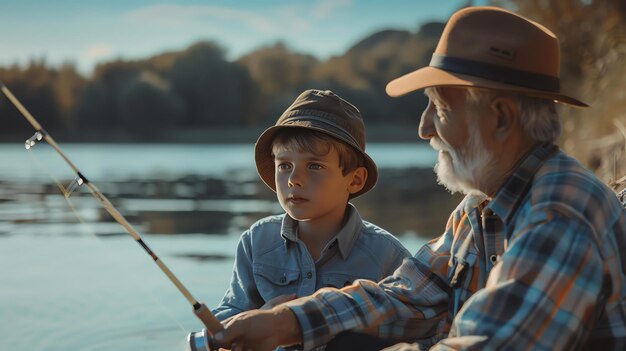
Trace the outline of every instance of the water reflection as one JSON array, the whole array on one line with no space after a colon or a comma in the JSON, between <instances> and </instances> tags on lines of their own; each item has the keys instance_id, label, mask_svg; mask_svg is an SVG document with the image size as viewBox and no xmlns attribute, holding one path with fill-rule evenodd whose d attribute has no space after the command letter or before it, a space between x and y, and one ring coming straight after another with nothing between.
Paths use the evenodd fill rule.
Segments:
<instances>
[{"instance_id":1,"label":"water reflection","mask_svg":"<svg viewBox=\"0 0 626 351\"><path fill-rule=\"evenodd\" d=\"M226 235L243 231L256 220L265 216L283 212L273 194L254 174L247 178L226 175L222 178L214 176L190 175L174 178L130 179L124 180L102 181L97 185L131 224L147 234L190 234L194 233ZM443 227L448 213L458 201L436 184L432 170L419 168L381 169L378 185L374 190L354 201L364 218L386 228L397 235L412 233L428 237L436 235ZM64 224L76 223L76 214L89 226L95 235L108 236L125 233L122 227L118 226L110 215L93 199L87 189L80 189L72 195L69 201L62 195L55 182L25 183L4 180L1 184L3 191L0 206L0 219L3 223L0 232L6 234L17 229L13 225L20 225L18 232L30 231L37 234L45 224L47 234L71 235L77 230ZM68 210L68 206L75 208L75 213Z\"/></svg>"},{"instance_id":2,"label":"water reflection","mask_svg":"<svg viewBox=\"0 0 626 351\"><path fill-rule=\"evenodd\" d=\"M188 332L201 328L187 302L155 266L154 262L110 216L83 186L67 202L49 172L65 186L72 181L74 174L59 171L63 164L43 145L36 145L37 161L32 163L22 148L2 146L0 153L0 250L0 279L3 283L0 299L0 324L6 327L0 331L0 349L23 349L26 341L31 350L165 350L182 349L182 341ZM252 145L216 146L162 146L81 145L62 149L114 204L158 255L197 298L211 306L216 305L227 287L239 235L255 221L264 216L282 212L273 193L259 180L252 165ZM432 170L433 155L426 145L424 151L414 145L374 145L367 148L380 167L379 183L372 191L354 201L364 218L390 230L414 253L429 238L440 233L450 211L459 201L437 185ZM33 338L39 331L46 338Z\"/></svg>"},{"instance_id":3,"label":"water reflection","mask_svg":"<svg viewBox=\"0 0 626 351\"><path fill-rule=\"evenodd\" d=\"M261 182L254 169L251 144L223 145L164 145L72 145L62 148L84 174L88 176L139 232L149 234L215 234L222 235L240 233L256 220L265 216L283 212L273 193ZM34 234L61 235L73 235L87 228L90 233L103 237L108 237L125 233L83 186L73 193L69 202L58 188L69 185L75 176L58 156L49 146L43 144L29 152L12 145L2 145L0 160L4 166L0 172L0 235L30 232ZM408 234L431 238L440 233L450 212L459 201L458 197L451 196L437 184L432 168L436 155L427 145L409 144L375 144L368 147L368 151L380 168L378 184L372 191L354 201L364 218L381 226L399 236ZM76 229L76 213L80 218L82 228Z\"/></svg>"}]
</instances>

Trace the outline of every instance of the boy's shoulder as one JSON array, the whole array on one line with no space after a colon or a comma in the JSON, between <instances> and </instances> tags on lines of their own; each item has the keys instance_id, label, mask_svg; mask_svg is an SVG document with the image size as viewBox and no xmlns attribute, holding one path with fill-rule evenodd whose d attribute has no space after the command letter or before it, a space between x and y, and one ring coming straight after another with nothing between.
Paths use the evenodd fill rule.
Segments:
<instances>
[{"instance_id":1,"label":"boy's shoulder","mask_svg":"<svg viewBox=\"0 0 626 351\"><path fill-rule=\"evenodd\" d=\"M362 228L361 230L364 234L378 236L393 236L391 233L379 226L371 222L364 220L362 220Z\"/></svg>"},{"instance_id":2,"label":"boy's shoulder","mask_svg":"<svg viewBox=\"0 0 626 351\"><path fill-rule=\"evenodd\" d=\"M404 248L404 247L398 239L398 238L386 230L375 224L364 220L363 219L360 238L374 244L381 242L388 242L394 245Z\"/></svg>"},{"instance_id":3,"label":"boy's shoulder","mask_svg":"<svg viewBox=\"0 0 626 351\"><path fill-rule=\"evenodd\" d=\"M241 240L245 241L249 241L251 246L258 250L263 251L264 248L270 248L275 246L279 243L283 243L285 239L280 235L285 214L280 215L274 215L262 218L253 223L248 230L243 233Z\"/></svg>"},{"instance_id":4,"label":"boy's shoulder","mask_svg":"<svg viewBox=\"0 0 626 351\"><path fill-rule=\"evenodd\" d=\"M255 222L250 226L250 230L253 231L259 230L269 226L273 228L273 227L278 226L280 230L280 226L282 225L283 220L286 214L281 214L277 215L271 215L260 219Z\"/></svg>"}]
</instances>

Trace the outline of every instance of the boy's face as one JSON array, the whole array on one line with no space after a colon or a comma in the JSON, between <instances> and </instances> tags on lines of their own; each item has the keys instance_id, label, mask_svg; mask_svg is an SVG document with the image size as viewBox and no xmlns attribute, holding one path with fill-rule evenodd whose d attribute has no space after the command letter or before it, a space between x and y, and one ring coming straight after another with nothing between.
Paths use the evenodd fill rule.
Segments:
<instances>
[{"instance_id":1,"label":"boy's face","mask_svg":"<svg viewBox=\"0 0 626 351\"><path fill-rule=\"evenodd\" d=\"M343 175L339 163L339 157L337 151L333 148L325 155L317 155L309 152L288 150L281 148L275 154L275 177L277 197L283 209L293 218L299 221L342 221L348 199L350 194L359 191L364 185L367 173L363 166Z\"/></svg>"}]
</instances>

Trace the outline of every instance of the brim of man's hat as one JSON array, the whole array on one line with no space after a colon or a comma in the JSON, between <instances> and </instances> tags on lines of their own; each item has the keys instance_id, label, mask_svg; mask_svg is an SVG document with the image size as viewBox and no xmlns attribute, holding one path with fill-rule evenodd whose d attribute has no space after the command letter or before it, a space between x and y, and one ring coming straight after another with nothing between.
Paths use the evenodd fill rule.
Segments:
<instances>
[{"instance_id":1,"label":"brim of man's hat","mask_svg":"<svg viewBox=\"0 0 626 351\"><path fill-rule=\"evenodd\" d=\"M350 199L352 199L366 193L374 187L378 178L378 173L376 164L370 156L360 150L358 146L349 141L345 140L339 136L328 131L321 126L319 128L313 123L307 127L295 125L279 125L270 127L263 132L258 139L255 145L255 159L257 171L263 182L271 189L276 192L275 175L275 167L274 160L272 156L272 143L278 131L285 128L299 128L318 131L331 136L351 146L364 157L364 167L368 170L368 175L365 184L361 190L355 193L350 195Z\"/></svg>"},{"instance_id":2,"label":"brim of man's hat","mask_svg":"<svg viewBox=\"0 0 626 351\"><path fill-rule=\"evenodd\" d=\"M518 86L494 81L469 75L450 72L437 68L428 66L420 69L395 79L388 83L386 87L386 91L389 96L398 97L420 89L442 86L461 87L472 87L507 91L535 97L550 99L559 102L579 107L588 107L589 105L577 99L565 94L540 90L526 88Z\"/></svg>"}]
</instances>

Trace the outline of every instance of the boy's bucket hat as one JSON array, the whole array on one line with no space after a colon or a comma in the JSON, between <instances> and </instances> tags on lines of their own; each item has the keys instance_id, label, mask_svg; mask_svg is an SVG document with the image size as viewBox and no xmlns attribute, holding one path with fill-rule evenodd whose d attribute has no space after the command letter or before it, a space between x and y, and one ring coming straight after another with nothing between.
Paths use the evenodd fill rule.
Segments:
<instances>
[{"instance_id":1,"label":"boy's bucket hat","mask_svg":"<svg viewBox=\"0 0 626 351\"><path fill-rule=\"evenodd\" d=\"M561 93L560 84L560 55L558 38L544 26L508 11L495 7L468 7L453 14L445 27L429 65L391 81L385 89L390 96L400 96L413 91L429 87L446 86L473 87L509 91L525 95L549 99L581 107L589 106L575 98Z\"/></svg>"},{"instance_id":2,"label":"boy's bucket hat","mask_svg":"<svg viewBox=\"0 0 626 351\"><path fill-rule=\"evenodd\" d=\"M278 119L275 125L265 130L258 139L255 146L255 158L257 171L264 183L274 191L276 191L275 178L275 167L272 152L272 144L277 132L284 128L304 128L317 131L328 135L350 146L363 156L364 166L369 173L364 186L359 192L351 194L350 198L354 198L365 193L373 188L376 183L378 176L377 168L374 162L365 152L365 132L363 120L361 114L357 108L329 90L324 91L311 89L303 92L285 111Z\"/></svg>"}]
</instances>

